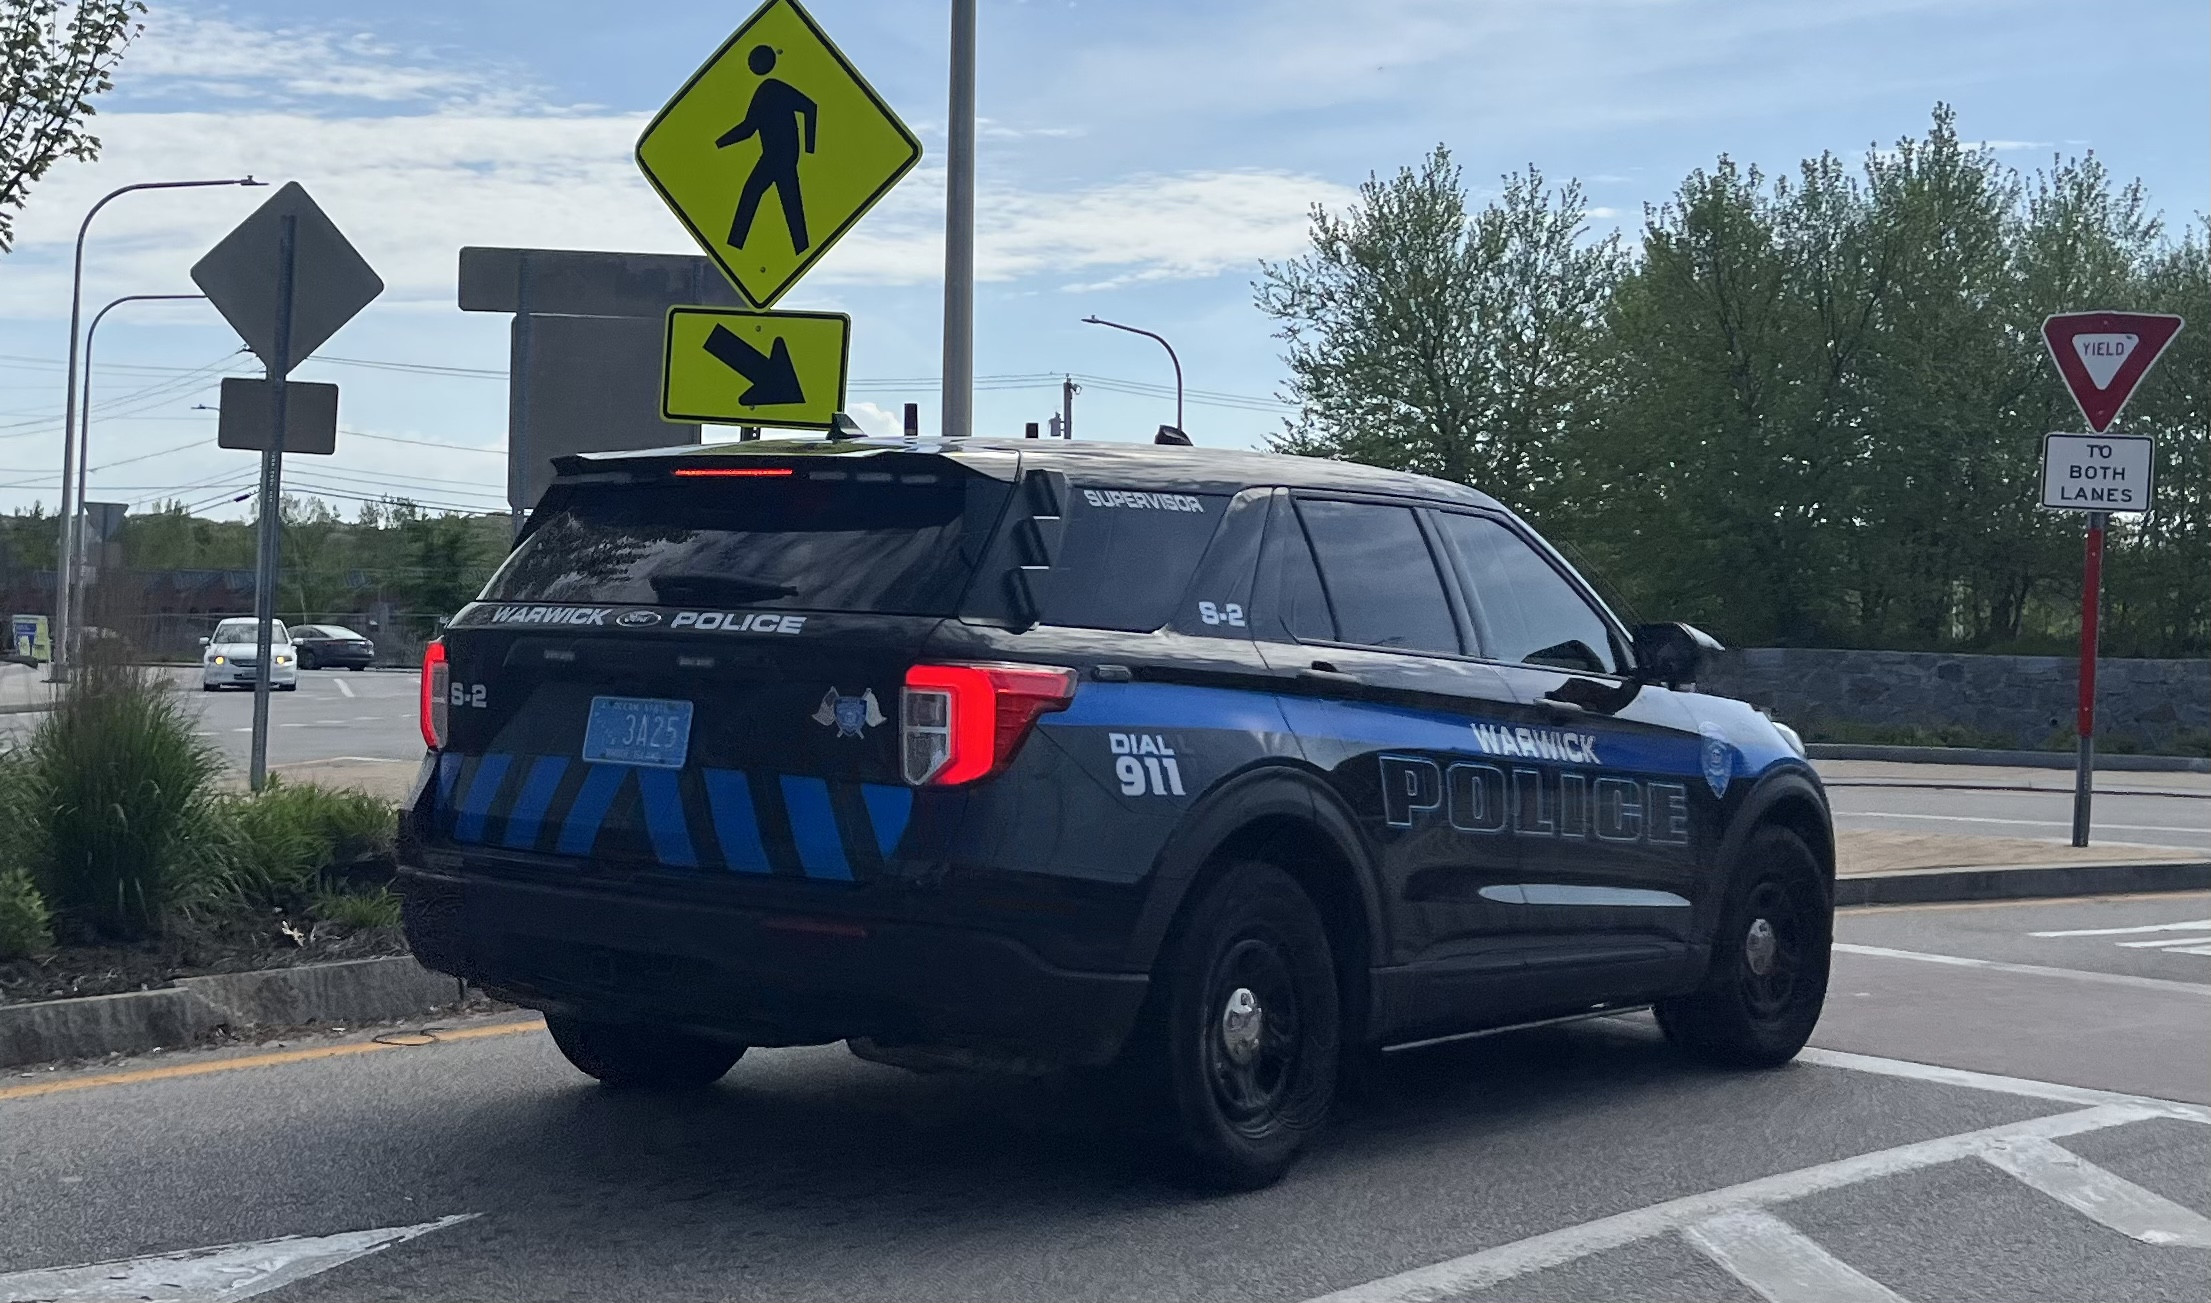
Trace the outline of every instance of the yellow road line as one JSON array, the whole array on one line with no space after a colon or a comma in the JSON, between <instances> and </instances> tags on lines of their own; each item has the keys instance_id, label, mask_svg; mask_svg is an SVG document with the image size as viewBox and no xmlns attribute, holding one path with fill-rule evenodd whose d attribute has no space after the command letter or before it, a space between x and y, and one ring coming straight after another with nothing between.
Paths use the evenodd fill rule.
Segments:
<instances>
[{"instance_id":1,"label":"yellow road line","mask_svg":"<svg viewBox=\"0 0 2211 1303\"><path fill-rule=\"evenodd\" d=\"M189 1063L173 1064L105 1074L71 1077L0 1087L0 1102L110 1086L190 1077L333 1058L382 1051L517 1034L542 1030L542 1019L533 1019L474 1027L428 1031L396 1031L379 1034L387 1038Z\"/></svg>"}]
</instances>

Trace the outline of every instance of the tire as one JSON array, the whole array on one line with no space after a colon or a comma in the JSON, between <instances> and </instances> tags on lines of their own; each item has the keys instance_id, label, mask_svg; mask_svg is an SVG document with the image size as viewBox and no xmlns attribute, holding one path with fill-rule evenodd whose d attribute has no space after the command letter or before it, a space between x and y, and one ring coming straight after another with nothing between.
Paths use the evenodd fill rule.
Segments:
<instances>
[{"instance_id":1,"label":"tire","mask_svg":"<svg viewBox=\"0 0 2211 1303\"><path fill-rule=\"evenodd\" d=\"M297 669L304 670L318 668L312 654L303 651L298 656Z\"/></svg>"},{"instance_id":2,"label":"tire","mask_svg":"<svg viewBox=\"0 0 2211 1303\"><path fill-rule=\"evenodd\" d=\"M1171 1125L1175 1162L1201 1187L1226 1190L1255 1190L1277 1181L1328 1116L1335 1091L1341 1025L1336 978L1327 934L1309 898L1290 876L1269 864L1237 862L1203 891L1164 945L1134 1049L1153 1103Z\"/></svg>"},{"instance_id":3,"label":"tire","mask_svg":"<svg viewBox=\"0 0 2211 1303\"><path fill-rule=\"evenodd\" d=\"M356 664L346 667L351 671L358 672L363 670L367 667L362 664Z\"/></svg>"},{"instance_id":4,"label":"tire","mask_svg":"<svg viewBox=\"0 0 2211 1303\"><path fill-rule=\"evenodd\" d=\"M272 685L273 690L290 692L297 690L298 685L296 681L288 684L276 685Z\"/></svg>"},{"instance_id":5,"label":"tire","mask_svg":"<svg viewBox=\"0 0 2211 1303\"><path fill-rule=\"evenodd\" d=\"M1818 860L1799 835L1770 825L1754 831L1733 871L1706 983L1698 992L1657 1002L1654 1011L1663 1033L1676 1046L1701 1061L1732 1068L1770 1068L1789 1061L1804 1046L1821 1015L1828 983L1832 929L1832 895Z\"/></svg>"},{"instance_id":6,"label":"tire","mask_svg":"<svg viewBox=\"0 0 2211 1303\"><path fill-rule=\"evenodd\" d=\"M545 1022L557 1046L574 1067L610 1087L645 1089L697 1089L711 1084L723 1077L746 1051L743 1045L698 1037L646 1024L619 1024L592 1022L561 1015L548 1015Z\"/></svg>"}]
</instances>

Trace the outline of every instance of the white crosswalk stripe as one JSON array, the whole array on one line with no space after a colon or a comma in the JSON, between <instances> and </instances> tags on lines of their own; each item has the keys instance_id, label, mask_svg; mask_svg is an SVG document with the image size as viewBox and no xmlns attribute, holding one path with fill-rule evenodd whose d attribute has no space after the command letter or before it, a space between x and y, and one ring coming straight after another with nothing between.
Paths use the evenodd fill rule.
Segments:
<instances>
[{"instance_id":1,"label":"white crosswalk stripe","mask_svg":"<svg viewBox=\"0 0 2211 1303\"><path fill-rule=\"evenodd\" d=\"M1422 1303L1459 1298L1542 1271L1673 1233L1772 1303L1904 1303L1906 1299L1834 1256L1769 1210L1797 1199L1962 1160L1979 1158L2113 1230L2160 1246L2211 1247L2211 1220L2088 1162L2055 1144L2058 1139L2161 1118L2200 1124L2211 1123L2211 1112L2194 1105L1808 1049L1809 1060L2092 1106L1909 1144L1681 1198L1538 1235L1339 1290L1308 1303Z\"/></svg>"},{"instance_id":2,"label":"white crosswalk stripe","mask_svg":"<svg viewBox=\"0 0 2211 1303\"><path fill-rule=\"evenodd\" d=\"M1684 1228L1680 1237L1771 1303L1906 1303L1900 1296L1836 1257L1778 1217L1756 1208L1713 1217Z\"/></svg>"},{"instance_id":3,"label":"white crosswalk stripe","mask_svg":"<svg viewBox=\"0 0 2211 1303\"><path fill-rule=\"evenodd\" d=\"M2001 1140L1980 1154L1981 1159L2113 1230L2151 1244L2211 1248L2211 1219L2092 1164L2051 1141L2030 1135Z\"/></svg>"}]
</instances>

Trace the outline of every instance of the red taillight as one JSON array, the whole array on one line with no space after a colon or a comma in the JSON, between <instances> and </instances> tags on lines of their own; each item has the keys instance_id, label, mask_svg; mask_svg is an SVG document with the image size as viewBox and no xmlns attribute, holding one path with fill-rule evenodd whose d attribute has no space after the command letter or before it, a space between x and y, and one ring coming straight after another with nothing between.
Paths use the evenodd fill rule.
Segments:
<instances>
[{"instance_id":1,"label":"red taillight","mask_svg":"<svg viewBox=\"0 0 2211 1303\"><path fill-rule=\"evenodd\" d=\"M1078 677L1073 669L1017 664L924 664L911 667L905 676L901 715L901 743L904 777L912 785L956 785L986 777L1002 769L1012 758L1039 715L1067 708L1075 692Z\"/></svg>"},{"instance_id":2,"label":"red taillight","mask_svg":"<svg viewBox=\"0 0 2211 1303\"><path fill-rule=\"evenodd\" d=\"M686 478L743 478L788 477L794 474L793 468L785 467L713 468L686 467L673 470L672 476Z\"/></svg>"},{"instance_id":3,"label":"red taillight","mask_svg":"<svg viewBox=\"0 0 2211 1303\"><path fill-rule=\"evenodd\" d=\"M432 749L442 749L445 739L448 709L449 668L445 648L441 640L434 639L425 646L420 676L420 729L426 745Z\"/></svg>"}]
</instances>

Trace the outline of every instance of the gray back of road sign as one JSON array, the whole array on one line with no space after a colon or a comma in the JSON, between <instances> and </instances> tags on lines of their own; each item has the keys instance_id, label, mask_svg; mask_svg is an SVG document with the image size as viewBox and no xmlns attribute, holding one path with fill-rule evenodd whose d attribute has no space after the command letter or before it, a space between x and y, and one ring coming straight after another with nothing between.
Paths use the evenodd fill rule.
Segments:
<instances>
[{"instance_id":1,"label":"gray back of road sign","mask_svg":"<svg viewBox=\"0 0 2211 1303\"><path fill-rule=\"evenodd\" d=\"M709 260L699 256L493 247L463 247L458 264L459 305L463 311L512 312L509 406L509 502L517 513L531 510L553 477L552 459L578 452L632 450L701 442L700 425L667 423L660 418L659 399L666 310L676 304L738 305L737 293Z\"/></svg>"},{"instance_id":2,"label":"gray back of road sign","mask_svg":"<svg viewBox=\"0 0 2211 1303\"><path fill-rule=\"evenodd\" d=\"M277 350L279 259L282 219L296 217L293 308L289 360L296 366L384 290L382 281L298 182L287 183L192 267L190 276L264 364L273 367Z\"/></svg>"},{"instance_id":3,"label":"gray back of road sign","mask_svg":"<svg viewBox=\"0 0 2211 1303\"><path fill-rule=\"evenodd\" d=\"M92 540L99 543L107 543L119 538L128 510L128 504L107 502L86 502L84 506L88 530Z\"/></svg>"},{"instance_id":4,"label":"gray back of road sign","mask_svg":"<svg viewBox=\"0 0 2211 1303\"><path fill-rule=\"evenodd\" d=\"M270 381L230 376L222 381L218 427L218 444L221 448L260 451L271 448L274 425L273 385ZM339 388L333 384L309 382L285 382L288 388L284 453L334 454Z\"/></svg>"}]
</instances>

